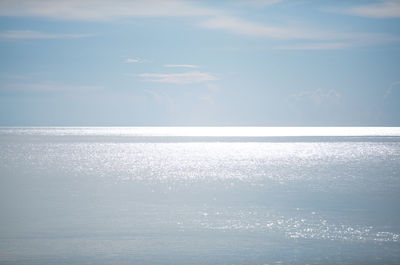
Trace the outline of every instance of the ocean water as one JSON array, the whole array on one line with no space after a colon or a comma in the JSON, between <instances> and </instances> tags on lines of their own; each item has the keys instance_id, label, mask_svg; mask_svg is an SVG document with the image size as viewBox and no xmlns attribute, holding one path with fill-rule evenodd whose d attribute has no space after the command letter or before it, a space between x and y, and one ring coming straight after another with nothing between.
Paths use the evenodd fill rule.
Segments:
<instances>
[{"instance_id":1,"label":"ocean water","mask_svg":"<svg viewBox=\"0 0 400 265\"><path fill-rule=\"evenodd\" d=\"M0 264L239 264L400 264L400 128L360 128L320 127L316 128L188 127L137 127L25 128L0 128Z\"/></svg>"}]
</instances>

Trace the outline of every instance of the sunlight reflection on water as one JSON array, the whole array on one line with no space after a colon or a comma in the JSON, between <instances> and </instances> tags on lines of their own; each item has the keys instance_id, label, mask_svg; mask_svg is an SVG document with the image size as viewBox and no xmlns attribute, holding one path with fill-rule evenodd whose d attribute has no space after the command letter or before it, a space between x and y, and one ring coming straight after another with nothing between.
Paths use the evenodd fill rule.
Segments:
<instances>
[{"instance_id":1,"label":"sunlight reflection on water","mask_svg":"<svg viewBox=\"0 0 400 265\"><path fill-rule=\"evenodd\" d=\"M391 263L399 258L400 210L398 205L400 185L400 145L398 128L334 128L21 128L0 128L1 211L4 217L0 220L0 263L17 264L28 257L28 264L41 264L46 258L56 263L61 256L75 257L83 264L82 253L72 245L82 242L82 249L92 250L84 241L98 246L97 255L105 257L118 257L127 262L155 262L150 257L155 255L162 259L184 264L188 260L200 261L194 254L200 252L213 257L214 264L228 259L232 263L254 258L259 262L313 263L321 260L353 263L368 257L373 260ZM209 141L204 136L222 136L285 136L286 138L270 141L219 141L217 137ZM163 141L172 135L204 137L202 141L175 142ZM136 142L131 138L144 136L159 137L158 142ZM307 141L290 141L291 137L300 135L310 137ZM354 141L344 141L336 136L353 137L365 137ZM114 246L109 249L96 245L105 240ZM46 253L45 248L52 249L52 258ZM239 257L228 251L243 253ZM97 135L106 136L100 142ZM184 252L188 256L180 256L177 252ZM323 139L312 136L330 136ZM345 249L353 249L348 254Z\"/></svg>"}]
</instances>

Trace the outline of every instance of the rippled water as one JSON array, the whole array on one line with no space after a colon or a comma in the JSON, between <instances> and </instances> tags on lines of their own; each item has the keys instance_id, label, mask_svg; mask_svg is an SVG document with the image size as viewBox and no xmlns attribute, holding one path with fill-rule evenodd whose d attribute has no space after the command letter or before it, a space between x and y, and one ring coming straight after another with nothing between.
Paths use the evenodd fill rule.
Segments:
<instances>
[{"instance_id":1,"label":"rippled water","mask_svg":"<svg viewBox=\"0 0 400 265\"><path fill-rule=\"evenodd\" d=\"M172 128L93 128L0 128L0 264L330 264L398 264L400 259L400 128Z\"/></svg>"}]
</instances>

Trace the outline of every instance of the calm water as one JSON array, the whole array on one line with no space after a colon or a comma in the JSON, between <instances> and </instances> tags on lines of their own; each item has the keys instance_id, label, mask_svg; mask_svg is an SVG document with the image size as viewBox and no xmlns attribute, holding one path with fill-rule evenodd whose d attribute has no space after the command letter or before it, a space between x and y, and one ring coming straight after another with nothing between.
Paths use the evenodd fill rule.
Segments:
<instances>
[{"instance_id":1,"label":"calm water","mask_svg":"<svg viewBox=\"0 0 400 265\"><path fill-rule=\"evenodd\" d=\"M0 264L286 264L400 264L400 128L139 128L59 128L0 128Z\"/></svg>"}]
</instances>

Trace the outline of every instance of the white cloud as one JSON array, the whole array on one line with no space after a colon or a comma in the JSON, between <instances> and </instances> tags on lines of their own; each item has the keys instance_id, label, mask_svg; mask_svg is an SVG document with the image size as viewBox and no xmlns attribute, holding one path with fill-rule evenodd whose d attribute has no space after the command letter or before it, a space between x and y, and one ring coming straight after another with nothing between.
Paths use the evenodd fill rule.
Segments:
<instances>
[{"instance_id":1,"label":"white cloud","mask_svg":"<svg viewBox=\"0 0 400 265\"><path fill-rule=\"evenodd\" d=\"M105 0L17 0L0 0L0 16L23 16L44 17L57 19L76 20L89 20L100 21L118 18L143 17L178 16L178 17L211 15L216 13L214 10L201 7L194 2L182 0L148 0L144 1L134 0L115 0L113 1Z\"/></svg>"},{"instance_id":2,"label":"white cloud","mask_svg":"<svg viewBox=\"0 0 400 265\"><path fill-rule=\"evenodd\" d=\"M148 82L169 83L178 84L183 84L200 83L209 81L218 80L217 79L214 75L197 71L193 71L195 72L177 73L144 73L136 75L144 79L143 80L143 81Z\"/></svg>"},{"instance_id":3,"label":"white cloud","mask_svg":"<svg viewBox=\"0 0 400 265\"><path fill-rule=\"evenodd\" d=\"M386 1L381 1L378 3L356 6L346 10L341 11L347 14L365 17L378 18L399 18L400 16L400 1L396 0L384 0Z\"/></svg>"},{"instance_id":4,"label":"white cloud","mask_svg":"<svg viewBox=\"0 0 400 265\"><path fill-rule=\"evenodd\" d=\"M164 67L171 68L198 68L198 66L197 65L187 64L168 64L164 65Z\"/></svg>"},{"instance_id":5,"label":"white cloud","mask_svg":"<svg viewBox=\"0 0 400 265\"><path fill-rule=\"evenodd\" d=\"M8 30L10 31L6 31L0 32L0 39L63 39L84 38L91 37L94 35L84 34L55 34L45 33L37 31L25 30Z\"/></svg>"},{"instance_id":6,"label":"white cloud","mask_svg":"<svg viewBox=\"0 0 400 265\"><path fill-rule=\"evenodd\" d=\"M131 59L133 58L128 58L123 61L126 63L140 63L144 61L139 58Z\"/></svg>"},{"instance_id":7,"label":"white cloud","mask_svg":"<svg viewBox=\"0 0 400 265\"><path fill-rule=\"evenodd\" d=\"M300 91L302 92L300 92L291 96L298 100L304 99L309 100L310 100L314 103L318 105L319 105L324 102L334 102L340 99L341 97L340 93L333 89L328 90L324 90L324 89L319 88L315 90Z\"/></svg>"}]
</instances>

